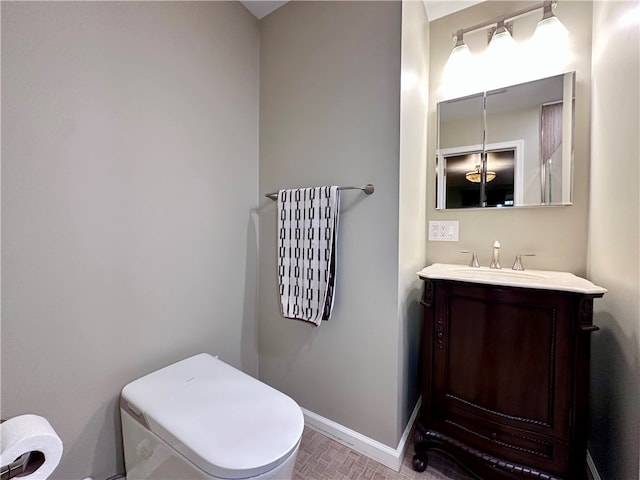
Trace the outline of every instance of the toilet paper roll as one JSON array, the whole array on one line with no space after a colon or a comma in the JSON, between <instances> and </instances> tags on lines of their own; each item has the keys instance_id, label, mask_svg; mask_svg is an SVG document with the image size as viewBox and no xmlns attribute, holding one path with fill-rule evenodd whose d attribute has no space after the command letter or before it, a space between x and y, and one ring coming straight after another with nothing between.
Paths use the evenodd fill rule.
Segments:
<instances>
[{"instance_id":1,"label":"toilet paper roll","mask_svg":"<svg viewBox=\"0 0 640 480\"><path fill-rule=\"evenodd\" d=\"M28 414L12 418L0 424L0 466L4 467L10 464L25 453L34 452L41 452L44 456L44 462L40 455L33 455L35 463L29 467L36 467L38 463L42 463L36 470L29 474L19 477L22 480L46 480L59 464L63 450L62 441L45 418L35 415Z\"/></svg>"}]
</instances>

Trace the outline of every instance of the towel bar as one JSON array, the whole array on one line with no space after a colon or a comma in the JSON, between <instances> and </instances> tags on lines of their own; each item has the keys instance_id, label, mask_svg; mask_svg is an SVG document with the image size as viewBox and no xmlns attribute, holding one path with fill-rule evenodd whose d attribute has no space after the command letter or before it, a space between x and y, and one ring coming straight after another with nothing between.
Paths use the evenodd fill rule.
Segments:
<instances>
[{"instance_id":1,"label":"towel bar","mask_svg":"<svg viewBox=\"0 0 640 480\"><path fill-rule=\"evenodd\" d=\"M366 195L370 195L374 193L375 188L373 184L368 184L361 186L346 186L338 187L339 190L352 190L354 189L363 191ZM265 196L275 201L278 197L278 192L270 192L272 193L265 194Z\"/></svg>"}]
</instances>

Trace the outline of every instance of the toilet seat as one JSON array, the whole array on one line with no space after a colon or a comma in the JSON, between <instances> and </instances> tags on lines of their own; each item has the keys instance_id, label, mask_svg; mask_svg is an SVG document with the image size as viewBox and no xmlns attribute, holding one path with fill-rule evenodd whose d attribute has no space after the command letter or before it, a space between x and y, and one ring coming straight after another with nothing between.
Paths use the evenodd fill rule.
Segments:
<instances>
[{"instance_id":1,"label":"toilet seat","mask_svg":"<svg viewBox=\"0 0 640 480\"><path fill-rule=\"evenodd\" d=\"M123 409L192 463L211 476L232 479L254 477L277 467L297 448L304 425L303 415L299 407L291 398L242 372L207 354L200 354L154 372L127 385L122 391L121 402Z\"/></svg>"}]
</instances>

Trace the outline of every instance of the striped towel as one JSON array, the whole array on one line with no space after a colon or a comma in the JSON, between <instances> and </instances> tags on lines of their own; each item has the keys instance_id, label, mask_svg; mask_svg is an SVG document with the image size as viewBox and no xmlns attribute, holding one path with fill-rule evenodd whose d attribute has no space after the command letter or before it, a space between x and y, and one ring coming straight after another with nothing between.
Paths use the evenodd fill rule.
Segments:
<instances>
[{"instance_id":1,"label":"striped towel","mask_svg":"<svg viewBox=\"0 0 640 480\"><path fill-rule=\"evenodd\" d=\"M319 325L321 321L330 319L333 306L336 258L336 244L338 228L339 192L337 185L298 189L280 190L278 194L278 267L279 288L282 316L289 318L303 320Z\"/></svg>"}]
</instances>

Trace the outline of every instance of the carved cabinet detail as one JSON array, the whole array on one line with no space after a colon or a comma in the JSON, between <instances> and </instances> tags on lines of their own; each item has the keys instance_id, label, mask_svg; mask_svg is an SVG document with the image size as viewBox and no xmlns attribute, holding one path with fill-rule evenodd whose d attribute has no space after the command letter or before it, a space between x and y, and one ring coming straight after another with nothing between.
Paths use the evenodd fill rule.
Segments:
<instances>
[{"instance_id":1,"label":"carved cabinet detail","mask_svg":"<svg viewBox=\"0 0 640 480\"><path fill-rule=\"evenodd\" d=\"M415 470L422 471L426 468L429 449L440 449L450 454L482 479L544 479L581 480L586 478L586 450L590 333L598 328L592 325L592 300L603 295L494 285L424 278L422 353L422 411L415 428L414 441L416 453L413 464Z\"/></svg>"}]
</instances>

